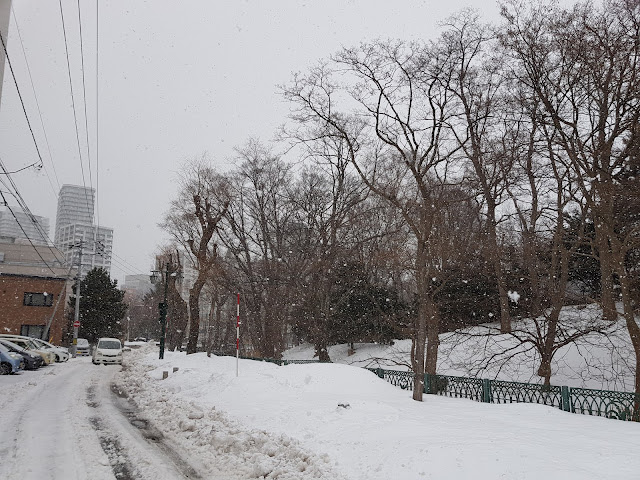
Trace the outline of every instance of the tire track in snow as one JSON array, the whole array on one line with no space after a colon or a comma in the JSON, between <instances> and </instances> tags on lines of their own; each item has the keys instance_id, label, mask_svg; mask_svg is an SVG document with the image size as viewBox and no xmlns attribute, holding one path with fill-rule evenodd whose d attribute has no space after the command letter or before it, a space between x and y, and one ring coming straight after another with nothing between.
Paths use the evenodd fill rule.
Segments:
<instances>
[{"instance_id":1,"label":"tire track in snow","mask_svg":"<svg viewBox=\"0 0 640 480\"><path fill-rule=\"evenodd\" d=\"M151 426L147 420L139 417L135 408L127 399L123 391L111 383L111 379L116 370L112 370L106 378L94 379L86 391L86 404L95 412L90 416L89 421L97 435L103 451L108 458L115 477L119 480L134 480L145 479L152 480L197 479L201 478L195 469L185 461L169 446L163 440L162 434Z\"/></svg>"}]
</instances>

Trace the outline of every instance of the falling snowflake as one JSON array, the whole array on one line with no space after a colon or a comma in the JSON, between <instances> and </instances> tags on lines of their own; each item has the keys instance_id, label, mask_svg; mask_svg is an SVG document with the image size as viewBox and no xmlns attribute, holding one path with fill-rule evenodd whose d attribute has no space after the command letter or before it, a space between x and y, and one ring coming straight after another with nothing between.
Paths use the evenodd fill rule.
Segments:
<instances>
[{"instance_id":1,"label":"falling snowflake","mask_svg":"<svg viewBox=\"0 0 640 480\"><path fill-rule=\"evenodd\" d=\"M512 302L517 304L520 298L520 294L516 291L511 291L509 290L507 294L509 298Z\"/></svg>"}]
</instances>

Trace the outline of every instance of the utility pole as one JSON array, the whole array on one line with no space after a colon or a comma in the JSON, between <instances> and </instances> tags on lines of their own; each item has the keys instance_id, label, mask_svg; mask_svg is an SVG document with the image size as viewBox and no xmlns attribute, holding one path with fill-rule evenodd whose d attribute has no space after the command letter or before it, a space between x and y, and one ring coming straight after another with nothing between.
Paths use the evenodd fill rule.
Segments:
<instances>
[{"instance_id":1,"label":"utility pole","mask_svg":"<svg viewBox=\"0 0 640 480\"><path fill-rule=\"evenodd\" d=\"M79 254L78 267L76 279L76 288L75 309L73 329L73 339L72 344L71 353L74 358L76 357L77 349L77 343L78 333L80 322L79 317L80 309L79 311L80 303L80 287L81 279L82 261L83 241L81 241L73 245L74 248L79 248Z\"/></svg>"}]
</instances>

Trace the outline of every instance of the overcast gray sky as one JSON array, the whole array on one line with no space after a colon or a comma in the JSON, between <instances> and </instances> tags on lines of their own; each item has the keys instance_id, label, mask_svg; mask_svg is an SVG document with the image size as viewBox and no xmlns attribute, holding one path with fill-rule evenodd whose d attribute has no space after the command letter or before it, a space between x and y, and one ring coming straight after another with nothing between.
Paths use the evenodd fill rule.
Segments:
<instances>
[{"instance_id":1,"label":"overcast gray sky","mask_svg":"<svg viewBox=\"0 0 640 480\"><path fill-rule=\"evenodd\" d=\"M375 38L434 38L438 22L465 7L475 7L486 20L498 20L497 2L490 0L391 0L244 1L236 0L100 0L98 38L98 98L99 152L96 156L96 0L80 0L83 43L90 170L85 127L77 0L62 0L86 185L98 188L98 216L100 224L114 228L114 256L111 275L122 283L126 274L149 273L155 251L167 238L157 226L175 193L175 174L183 160L208 153L221 169L228 168L234 147L242 144L251 136L270 141L278 126L285 121L288 109L275 86L288 82L293 71L301 71L340 48ZM8 51L46 169L39 172L29 169L13 176L32 213L50 218L53 239L58 185L83 184L67 69L59 0L13 0L14 17L9 26ZM37 154L7 65L0 107L0 156L11 171L37 161ZM28 59L48 141L47 147L16 27L16 19Z\"/></svg>"}]
</instances>

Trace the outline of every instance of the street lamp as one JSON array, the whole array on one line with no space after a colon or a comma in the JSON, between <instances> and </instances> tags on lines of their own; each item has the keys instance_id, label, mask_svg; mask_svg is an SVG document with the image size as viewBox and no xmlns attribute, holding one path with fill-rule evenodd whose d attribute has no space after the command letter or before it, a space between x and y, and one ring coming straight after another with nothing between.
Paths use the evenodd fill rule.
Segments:
<instances>
[{"instance_id":1,"label":"street lamp","mask_svg":"<svg viewBox=\"0 0 640 480\"><path fill-rule=\"evenodd\" d=\"M164 298L163 302L159 303L159 308L161 328L159 359L163 359L164 355L166 330L167 302L168 278L169 274L169 261L165 265L164 288ZM153 270L150 275L150 279L152 283L156 283L158 279L162 272L161 271Z\"/></svg>"}]
</instances>

